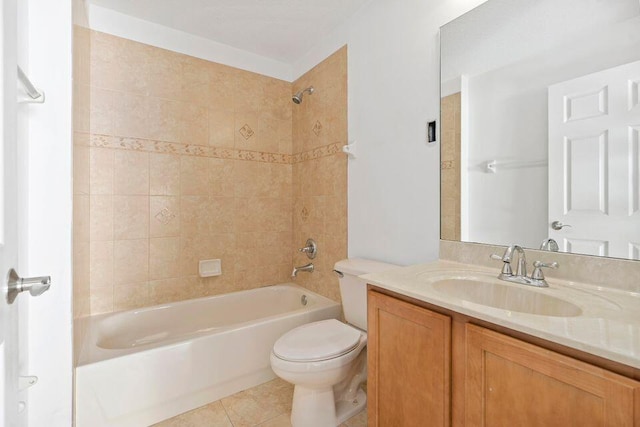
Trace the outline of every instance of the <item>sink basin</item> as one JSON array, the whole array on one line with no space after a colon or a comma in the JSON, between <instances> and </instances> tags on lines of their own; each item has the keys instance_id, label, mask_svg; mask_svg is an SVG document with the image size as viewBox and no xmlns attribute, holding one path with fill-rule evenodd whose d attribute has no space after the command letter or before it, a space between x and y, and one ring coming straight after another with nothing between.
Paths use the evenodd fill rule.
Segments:
<instances>
[{"instance_id":1,"label":"sink basin","mask_svg":"<svg viewBox=\"0 0 640 427\"><path fill-rule=\"evenodd\" d=\"M546 316L565 317L574 317L582 314L582 309L578 306L567 301L539 292L522 287L511 286L489 281L485 281L480 278L449 278L435 281L432 285L434 290L452 297L477 304L515 312Z\"/></svg>"}]
</instances>

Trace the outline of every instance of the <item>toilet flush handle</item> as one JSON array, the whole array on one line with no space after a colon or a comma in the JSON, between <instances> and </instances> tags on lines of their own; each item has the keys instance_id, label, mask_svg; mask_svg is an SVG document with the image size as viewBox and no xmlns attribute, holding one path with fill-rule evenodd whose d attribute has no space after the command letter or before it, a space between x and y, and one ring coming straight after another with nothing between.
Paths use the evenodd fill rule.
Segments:
<instances>
[{"instance_id":1,"label":"toilet flush handle","mask_svg":"<svg viewBox=\"0 0 640 427\"><path fill-rule=\"evenodd\" d=\"M343 273L339 271L334 269L333 271L339 278L343 278L344 276L344 274Z\"/></svg>"}]
</instances>

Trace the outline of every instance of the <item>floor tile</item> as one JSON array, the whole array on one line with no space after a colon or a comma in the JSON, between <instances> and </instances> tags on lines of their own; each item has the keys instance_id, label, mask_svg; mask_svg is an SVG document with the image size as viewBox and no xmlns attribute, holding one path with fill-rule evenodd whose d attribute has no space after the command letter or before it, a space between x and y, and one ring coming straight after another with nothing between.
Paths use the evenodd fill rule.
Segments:
<instances>
[{"instance_id":1,"label":"floor tile","mask_svg":"<svg viewBox=\"0 0 640 427\"><path fill-rule=\"evenodd\" d=\"M234 427L252 427L273 419L283 414L289 414L291 410L291 405L293 393L293 386L281 379L277 379L222 399L222 403Z\"/></svg>"},{"instance_id":2,"label":"floor tile","mask_svg":"<svg viewBox=\"0 0 640 427\"><path fill-rule=\"evenodd\" d=\"M169 419L154 425L156 427L233 427L233 426L220 401L217 401L212 403Z\"/></svg>"},{"instance_id":3,"label":"floor tile","mask_svg":"<svg viewBox=\"0 0 640 427\"><path fill-rule=\"evenodd\" d=\"M258 427L291 427L290 417L290 413L286 413L258 425Z\"/></svg>"},{"instance_id":4,"label":"floor tile","mask_svg":"<svg viewBox=\"0 0 640 427\"><path fill-rule=\"evenodd\" d=\"M347 427L367 427L367 412L366 408L358 414L346 421L344 424Z\"/></svg>"}]
</instances>

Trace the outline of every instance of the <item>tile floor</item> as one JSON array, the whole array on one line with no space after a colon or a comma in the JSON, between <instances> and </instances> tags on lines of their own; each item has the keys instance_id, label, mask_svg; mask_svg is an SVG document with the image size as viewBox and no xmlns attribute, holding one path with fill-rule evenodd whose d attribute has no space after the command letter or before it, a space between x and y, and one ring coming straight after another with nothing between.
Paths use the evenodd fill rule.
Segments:
<instances>
[{"instance_id":1,"label":"tile floor","mask_svg":"<svg viewBox=\"0 0 640 427\"><path fill-rule=\"evenodd\" d=\"M290 414L293 391L292 385L280 379L276 379L247 390L243 391L157 424L154 427L290 427ZM341 425L341 427L367 427L366 410Z\"/></svg>"}]
</instances>

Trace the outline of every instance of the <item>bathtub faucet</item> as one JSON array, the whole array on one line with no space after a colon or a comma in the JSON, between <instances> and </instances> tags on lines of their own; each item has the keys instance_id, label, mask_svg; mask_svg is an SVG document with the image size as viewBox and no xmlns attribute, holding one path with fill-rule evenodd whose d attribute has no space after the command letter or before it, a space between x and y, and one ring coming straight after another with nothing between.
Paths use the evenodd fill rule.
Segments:
<instances>
[{"instance_id":1,"label":"bathtub faucet","mask_svg":"<svg viewBox=\"0 0 640 427\"><path fill-rule=\"evenodd\" d=\"M297 277L298 272L305 271L303 272L308 272L310 273L314 271L314 267L313 263L310 263L300 267L294 267L292 273L291 277Z\"/></svg>"}]
</instances>

